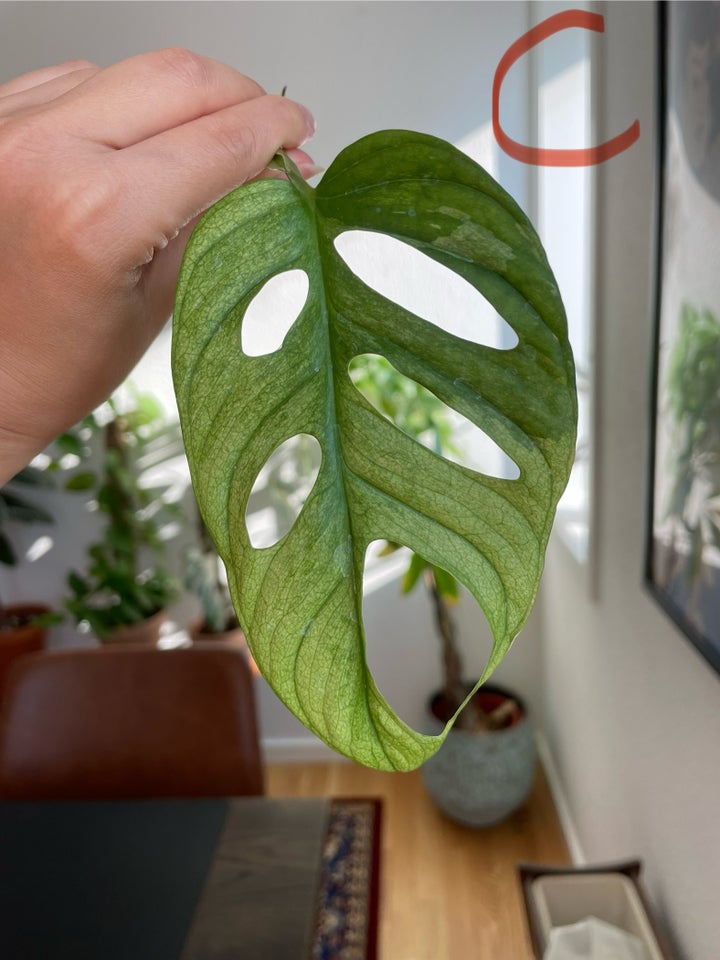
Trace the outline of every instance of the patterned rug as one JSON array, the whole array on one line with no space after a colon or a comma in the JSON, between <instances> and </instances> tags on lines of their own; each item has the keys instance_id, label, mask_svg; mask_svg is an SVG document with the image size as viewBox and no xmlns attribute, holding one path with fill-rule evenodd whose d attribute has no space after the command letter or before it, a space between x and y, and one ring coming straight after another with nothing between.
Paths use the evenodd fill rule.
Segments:
<instances>
[{"instance_id":1,"label":"patterned rug","mask_svg":"<svg viewBox=\"0 0 720 960\"><path fill-rule=\"evenodd\" d=\"M380 836L382 801L378 799L344 798L332 800L324 849L315 928L311 960L376 960L379 893Z\"/></svg>"}]
</instances>

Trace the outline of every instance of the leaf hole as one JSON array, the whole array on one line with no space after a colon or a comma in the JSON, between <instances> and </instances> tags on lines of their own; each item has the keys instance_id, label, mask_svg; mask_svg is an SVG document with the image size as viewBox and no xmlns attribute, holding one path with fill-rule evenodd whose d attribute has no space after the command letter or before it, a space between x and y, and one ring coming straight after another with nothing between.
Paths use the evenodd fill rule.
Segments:
<instances>
[{"instance_id":1,"label":"leaf hole","mask_svg":"<svg viewBox=\"0 0 720 960\"><path fill-rule=\"evenodd\" d=\"M378 689L401 719L417 730L426 729L426 705L428 695L443 687L442 640L437 626L436 613L430 589L421 572L416 576L418 566L423 567L424 561L404 545L389 548L386 541L375 540L369 544L365 556L363 602L363 621L366 639L366 660ZM472 683L479 677L492 650L492 633L482 612L470 594L446 572L439 571L440 576L446 578L442 585L446 610L453 626L456 646L464 669L464 679ZM452 584L458 590L457 599Z\"/></svg>"},{"instance_id":2,"label":"leaf hole","mask_svg":"<svg viewBox=\"0 0 720 960\"><path fill-rule=\"evenodd\" d=\"M322 460L322 451L318 440L312 435L302 433L287 439L274 450L258 474L251 491L246 512L246 525L251 545L255 548L262 549L273 546L289 533L296 521L317 480Z\"/></svg>"},{"instance_id":3,"label":"leaf hole","mask_svg":"<svg viewBox=\"0 0 720 960\"><path fill-rule=\"evenodd\" d=\"M422 385L400 373L386 358L375 354L363 354L353 358L349 365L350 377L355 387L376 410L406 434L445 459L491 477L512 480L519 478L520 472L516 464L492 438L468 419L446 404Z\"/></svg>"},{"instance_id":4,"label":"leaf hole","mask_svg":"<svg viewBox=\"0 0 720 960\"><path fill-rule=\"evenodd\" d=\"M247 308L241 324L241 348L246 355L254 357L267 355L280 349L289 331L300 314L306 302L309 289L308 275L303 270L295 269L280 273L270 278L255 296Z\"/></svg>"},{"instance_id":5,"label":"leaf hole","mask_svg":"<svg viewBox=\"0 0 720 960\"><path fill-rule=\"evenodd\" d=\"M335 240L336 251L356 276L375 291L419 317L462 339L500 349L511 349L519 343L516 333L477 289L461 276L410 245L392 237L368 231L352 230L340 234Z\"/></svg>"}]
</instances>

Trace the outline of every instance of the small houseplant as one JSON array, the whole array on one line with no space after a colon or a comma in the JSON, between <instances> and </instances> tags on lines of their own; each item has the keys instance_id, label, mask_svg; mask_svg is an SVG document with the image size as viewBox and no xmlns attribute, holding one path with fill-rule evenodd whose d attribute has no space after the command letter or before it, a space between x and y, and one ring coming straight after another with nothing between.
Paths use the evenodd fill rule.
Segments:
<instances>
[{"instance_id":1,"label":"small houseplant","mask_svg":"<svg viewBox=\"0 0 720 960\"><path fill-rule=\"evenodd\" d=\"M18 561L17 550L13 542L11 524L53 523L53 519L46 509L40 506L27 496L27 490L48 486L48 479L43 471L28 465L0 489L0 563L6 566L14 566ZM48 612L47 606L36 603L4 605L0 596L0 684L1 688L6 669L16 657L43 649L45 633L43 618Z\"/></svg>"},{"instance_id":2,"label":"small houseplant","mask_svg":"<svg viewBox=\"0 0 720 960\"><path fill-rule=\"evenodd\" d=\"M668 526L668 544L663 567L659 572L665 586L676 580L689 588L687 611L695 626L702 630L702 591L711 568L707 561L707 552L720 550L720 322L710 310L683 303L678 333L669 356L666 389L667 408L671 418L672 432L668 463L673 482L663 510Z\"/></svg>"},{"instance_id":3,"label":"small houseplant","mask_svg":"<svg viewBox=\"0 0 720 960\"><path fill-rule=\"evenodd\" d=\"M68 577L69 596L65 599L65 608L78 624L91 631L101 642L156 641L165 618L166 607L179 595L179 583L163 566L164 545L161 536L164 514L177 512L177 506L163 500L162 492L144 486L140 481L142 459L161 432L161 409L149 394L132 393L132 403L126 407L111 398L100 412L88 419L85 425L93 436L101 436L101 462L98 471L89 470L76 475L75 484L92 492L97 509L105 521L102 538L87 549L88 565L84 574L73 570Z\"/></svg>"},{"instance_id":4,"label":"small houseplant","mask_svg":"<svg viewBox=\"0 0 720 960\"><path fill-rule=\"evenodd\" d=\"M0 491L0 565L15 566L19 561L16 545L13 541L13 524L54 524L54 518L45 507L38 504L32 494L39 491L56 488L53 478L57 473L77 464L87 452L80 435L85 423L76 428L65 432L55 439L45 452L26 467L20 470ZM0 630L34 625L43 630L55 618L45 605L4 606L0 596ZM68 491L82 490L87 488L87 474L80 473L69 477L62 485Z\"/></svg>"},{"instance_id":5,"label":"small houseplant","mask_svg":"<svg viewBox=\"0 0 720 960\"><path fill-rule=\"evenodd\" d=\"M187 550L185 558L184 584L196 597L200 604L201 614L190 623L188 631L193 642L204 641L238 642L243 637L227 589L220 576L220 561L206 527L200 518L198 524L199 546L192 546Z\"/></svg>"},{"instance_id":6,"label":"small houseplant","mask_svg":"<svg viewBox=\"0 0 720 960\"><path fill-rule=\"evenodd\" d=\"M50 484L45 473L32 465L24 468L0 489L0 563L13 567L18 561L17 551L12 539L9 524L13 522L25 524L43 523L48 524L53 523L53 518L45 508L40 506L27 497L27 492L35 488L46 487Z\"/></svg>"}]
</instances>

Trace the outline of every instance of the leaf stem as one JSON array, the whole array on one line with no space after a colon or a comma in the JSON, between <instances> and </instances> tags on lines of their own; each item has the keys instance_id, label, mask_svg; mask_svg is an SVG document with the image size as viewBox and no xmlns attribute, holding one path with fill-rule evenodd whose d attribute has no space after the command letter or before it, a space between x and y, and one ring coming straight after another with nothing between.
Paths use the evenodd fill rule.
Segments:
<instances>
[{"instance_id":1,"label":"leaf stem","mask_svg":"<svg viewBox=\"0 0 720 960\"><path fill-rule=\"evenodd\" d=\"M309 208L314 212L315 202L315 189L307 183L296 165L284 150L280 149L275 155L268 165L268 169L274 170L278 170L286 175L288 179L296 189Z\"/></svg>"}]
</instances>

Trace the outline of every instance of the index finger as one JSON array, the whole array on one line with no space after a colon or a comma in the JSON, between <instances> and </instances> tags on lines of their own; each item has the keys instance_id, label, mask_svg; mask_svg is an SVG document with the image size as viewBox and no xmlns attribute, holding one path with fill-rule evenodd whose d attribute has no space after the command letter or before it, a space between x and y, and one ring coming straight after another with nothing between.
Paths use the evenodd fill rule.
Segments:
<instances>
[{"instance_id":1,"label":"index finger","mask_svg":"<svg viewBox=\"0 0 720 960\"><path fill-rule=\"evenodd\" d=\"M158 234L152 245L162 249L184 224L236 187L260 173L281 147L292 148L304 143L314 132L314 119L304 107L286 98L272 95L264 95L200 118L118 152L109 159L118 166L118 173L127 193L142 213L137 226L154 223ZM136 243L139 238L127 233L128 243Z\"/></svg>"},{"instance_id":2,"label":"index finger","mask_svg":"<svg viewBox=\"0 0 720 960\"><path fill-rule=\"evenodd\" d=\"M0 98L13 95L30 89L70 73L80 70L86 70L96 66L87 60L75 59L52 66L28 72L20 76L0 84Z\"/></svg>"},{"instance_id":3,"label":"index finger","mask_svg":"<svg viewBox=\"0 0 720 960\"><path fill-rule=\"evenodd\" d=\"M79 87L52 103L52 114L63 130L115 149L121 149L203 116L262 95L265 91L255 81L222 62L200 56L188 50L171 48L134 56L105 68Z\"/></svg>"}]
</instances>

